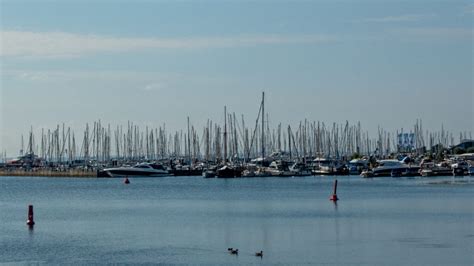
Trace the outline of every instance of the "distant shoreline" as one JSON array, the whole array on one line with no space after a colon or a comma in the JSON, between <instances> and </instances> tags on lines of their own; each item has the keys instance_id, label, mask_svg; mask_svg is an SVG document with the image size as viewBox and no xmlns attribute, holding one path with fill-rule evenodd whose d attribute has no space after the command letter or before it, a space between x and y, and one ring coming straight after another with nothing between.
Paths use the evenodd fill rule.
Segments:
<instances>
[{"instance_id":1,"label":"distant shoreline","mask_svg":"<svg viewBox=\"0 0 474 266\"><path fill-rule=\"evenodd\" d=\"M42 177L76 177L93 178L97 178L97 172L95 171L74 170L60 171L56 171L43 169L41 170L28 171L24 170L0 170L0 176L19 176Z\"/></svg>"}]
</instances>

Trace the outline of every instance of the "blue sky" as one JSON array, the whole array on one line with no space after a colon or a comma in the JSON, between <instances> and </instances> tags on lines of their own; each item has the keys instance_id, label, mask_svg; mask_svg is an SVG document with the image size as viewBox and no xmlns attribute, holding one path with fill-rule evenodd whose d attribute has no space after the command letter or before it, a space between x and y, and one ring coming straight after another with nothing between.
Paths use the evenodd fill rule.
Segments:
<instances>
[{"instance_id":1,"label":"blue sky","mask_svg":"<svg viewBox=\"0 0 474 266\"><path fill-rule=\"evenodd\" d=\"M441 125L453 132L473 131L473 27L474 5L469 1L175 1L5 1L1 3L1 98L0 115L1 134L0 149L14 155L19 150L20 134L26 134L31 125L38 132L42 127L51 128L62 121L82 131L85 123L99 119L113 125L125 124L129 120L145 125L157 126L166 123L168 128L179 129L186 126L186 115L197 126L203 125L208 118L218 122L223 120L223 106L227 105L229 110L246 116L248 123L252 123L257 115L261 91L267 94L267 109L272 123L296 124L305 118L329 122L360 121L364 128L374 133L379 125L390 130L411 127L417 118L423 119L425 129L437 130Z\"/></svg>"}]
</instances>

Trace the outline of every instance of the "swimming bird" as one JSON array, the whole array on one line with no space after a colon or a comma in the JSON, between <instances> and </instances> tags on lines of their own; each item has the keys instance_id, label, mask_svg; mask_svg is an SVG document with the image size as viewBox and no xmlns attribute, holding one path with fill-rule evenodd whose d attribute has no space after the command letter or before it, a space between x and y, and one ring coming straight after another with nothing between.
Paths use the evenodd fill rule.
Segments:
<instances>
[{"instance_id":1,"label":"swimming bird","mask_svg":"<svg viewBox=\"0 0 474 266\"><path fill-rule=\"evenodd\" d=\"M234 249L232 248L228 248L228 251L232 251Z\"/></svg>"},{"instance_id":2,"label":"swimming bird","mask_svg":"<svg viewBox=\"0 0 474 266\"><path fill-rule=\"evenodd\" d=\"M255 256L259 257L263 257L263 251L262 251L255 253Z\"/></svg>"},{"instance_id":3,"label":"swimming bird","mask_svg":"<svg viewBox=\"0 0 474 266\"><path fill-rule=\"evenodd\" d=\"M230 254L238 255L238 249L233 250L229 251L232 253Z\"/></svg>"}]
</instances>

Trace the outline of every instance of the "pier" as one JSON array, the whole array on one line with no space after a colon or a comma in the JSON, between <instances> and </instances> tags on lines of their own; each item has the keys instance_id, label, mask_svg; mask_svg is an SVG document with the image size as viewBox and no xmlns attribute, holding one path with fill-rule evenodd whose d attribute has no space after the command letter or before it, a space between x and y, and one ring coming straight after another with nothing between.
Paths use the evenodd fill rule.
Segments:
<instances>
[{"instance_id":1,"label":"pier","mask_svg":"<svg viewBox=\"0 0 474 266\"><path fill-rule=\"evenodd\" d=\"M0 169L0 176L27 176L50 177L97 177L97 171L91 170L86 170L70 169L59 171L48 169L44 169L40 168L40 169L29 170L19 169Z\"/></svg>"}]
</instances>

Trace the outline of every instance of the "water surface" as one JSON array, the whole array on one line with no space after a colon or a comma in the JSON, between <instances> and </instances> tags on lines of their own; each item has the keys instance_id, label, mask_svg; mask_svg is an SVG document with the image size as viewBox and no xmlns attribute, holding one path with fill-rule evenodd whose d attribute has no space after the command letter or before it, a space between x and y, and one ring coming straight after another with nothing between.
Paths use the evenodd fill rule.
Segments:
<instances>
[{"instance_id":1,"label":"water surface","mask_svg":"<svg viewBox=\"0 0 474 266\"><path fill-rule=\"evenodd\" d=\"M423 179L339 177L338 195L340 200L336 206L329 201L334 177L218 179L205 179L197 177L131 178L131 185L124 185L121 179L14 177L0 177L0 263L77 264L120 263L223 264L279 264L290 265L313 264L340 265L474 265L474 180L469 184L429 184L441 178ZM25 224L28 204L35 205L35 230L28 230ZM227 247L239 248L239 256L228 254ZM255 257L254 252L264 250L264 259Z\"/></svg>"}]
</instances>

